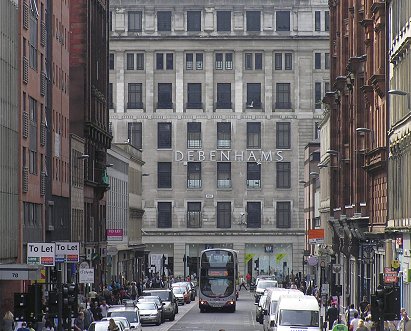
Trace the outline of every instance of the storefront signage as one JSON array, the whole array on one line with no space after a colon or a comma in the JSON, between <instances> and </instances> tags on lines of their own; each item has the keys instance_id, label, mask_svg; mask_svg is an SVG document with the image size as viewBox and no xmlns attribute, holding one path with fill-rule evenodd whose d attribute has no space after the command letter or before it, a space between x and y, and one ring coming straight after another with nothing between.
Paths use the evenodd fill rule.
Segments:
<instances>
[{"instance_id":1,"label":"storefront signage","mask_svg":"<svg viewBox=\"0 0 411 331\"><path fill-rule=\"evenodd\" d=\"M56 242L56 249L55 258L56 262L61 263L67 262L68 263L77 263L79 262L79 258L80 244L77 242Z\"/></svg>"},{"instance_id":2,"label":"storefront signage","mask_svg":"<svg viewBox=\"0 0 411 331\"><path fill-rule=\"evenodd\" d=\"M107 240L110 241L122 241L123 239L123 229L107 229L106 232L107 236Z\"/></svg>"},{"instance_id":3,"label":"storefront signage","mask_svg":"<svg viewBox=\"0 0 411 331\"><path fill-rule=\"evenodd\" d=\"M40 264L44 266L55 266L55 251L56 243L27 243L27 264Z\"/></svg>"},{"instance_id":4,"label":"storefront signage","mask_svg":"<svg viewBox=\"0 0 411 331\"><path fill-rule=\"evenodd\" d=\"M94 269L88 268L89 269L84 268L83 269L79 269L79 283L87 284L88 283L94 283Z\"/></svg>"},{"instance_id":5,"label":"storefront signage","mask_svg":"<svg viewBox=\"0 0 411 331\"><path fill-rule=\"evenodd\" d=\"M211 150L207 152L203 150L189 150L185 152L181 151L175 151L175 161L178 162L184 161L189 162L201 162L205 161L218 162L255 162L259 163L266 162L279 162L284 160L283 151L279 150L275 151L251 151L238 151L216 150Z\"/></svg>"}]
</instances>

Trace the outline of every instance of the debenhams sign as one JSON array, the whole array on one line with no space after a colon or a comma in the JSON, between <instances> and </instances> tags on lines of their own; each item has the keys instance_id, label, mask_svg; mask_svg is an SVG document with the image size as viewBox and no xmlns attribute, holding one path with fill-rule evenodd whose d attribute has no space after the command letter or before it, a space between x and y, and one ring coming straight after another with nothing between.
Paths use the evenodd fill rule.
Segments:
<instances>
[{"instance_id":1,"label":"debenhams sign","mask_svg":"<svg viewBox=\"0 0 411 331\"><path fill-rule=\"evenodd\" d=\"M189 150L185 152L181 151L175 151L175 161L177 162L181 161L194 162L213 161L218 162L255 162L259 163L264 162L279 162L284 160L284 158L281 151L251 151L237 151L211 150L207 152L200 150Z\"/></svg>"}]
</instances>

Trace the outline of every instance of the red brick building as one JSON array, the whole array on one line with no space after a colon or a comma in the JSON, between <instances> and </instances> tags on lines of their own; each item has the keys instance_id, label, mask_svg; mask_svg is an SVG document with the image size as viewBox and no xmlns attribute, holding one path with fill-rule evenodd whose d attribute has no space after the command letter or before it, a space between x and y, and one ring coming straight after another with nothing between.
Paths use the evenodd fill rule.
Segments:
<instances>
[{"instance_id":1,"label":"red brick building","mask_svg":"<svg viewBox=\"0 0 411 331\"><path fill-rule=\"evenodd\" d=\"M368 0L347 0L345 1L329 1L330 9L330 32L331 76L332 92L327 93L324 99L330 110L330 149L325 152L324 160L330 169L329 183L330 191L330 222L334 230L334 243L333 248L336 253L337 262L343 267L336 280L337 284L343 284L343 304L357 303L364 295L368 295L378 283L378 270L382 270L382 256L378 255L376 249L380 242L387 219L387 145L386 134L387 126L386 97L386 44L385 5L384 1Z\"/></svg>"}]
</instances>

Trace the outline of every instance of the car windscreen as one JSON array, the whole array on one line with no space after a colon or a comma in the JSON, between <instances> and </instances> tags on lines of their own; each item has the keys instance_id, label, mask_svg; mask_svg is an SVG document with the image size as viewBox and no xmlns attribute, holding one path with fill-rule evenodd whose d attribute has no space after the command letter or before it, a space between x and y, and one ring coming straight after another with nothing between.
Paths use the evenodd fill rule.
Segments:
<instances>
[{"instance_id":1,"label":"car windscreen","mask_svg":"<svg viewBox=\"0 0 411 331\"><path fill-rule=\"evenodd\" d=\"M137 307L141 310L157 310L157 307L155 303L145 302L140 302L142 303L137 303Z\"/></svg>"},{"instance_id":2,"label":"car windscreen","mask_svg":"<svg viewBox=\"0 0 411 331\"><path fill-rule=\"evenodd\" d=\"M151 292L147 292L143 293L143 295L147 294L149 296L158 296L163 301L170 301L169 294L169 292L167 291L149 291Z\"/></svg>"},{"instance_id":3,"label":"car windscreen","mask_svg":"<svg viewBox=\"0 0 411 331\"><path fill-rule=\"evenodd\" d=\"M227 297L233 294L235 288L234 283L234 279L223 278L213 277L209 277L201 280L200 282L201 286L200 290L205 296L212 297Z\"/></svg>"},{"instance_id":4,"label":"car windscreen","mask_svg":"<svg viewBox=\"0 0 411 331\"><path fill-rule=\"evenodd\" d=\"M111 311L113 312L108 312L108 316L117 317L117 316L122 317L126 317L127 319L130 323L134 323L138 322L138 317L136 312L134 311Z\"/></svg>"},{"instance_id":5,"label":"car windscreen","mask_svg":"<svg viewBox=\"0 0 411 331\"><path fill-rule=\"evenodd\" d=\"M261 280L258 282L257 289L264 289L278 287L278 283L275 281L271 281Z\"/></svg>"},{"instance_id":6,"label":"car windscreen","mask_svg":"<svg viewBox=\"0 0 411 331\"><path fill-rule=\"evenodd\" d=\"M284 326L291 326L312 327L319 327L319 311L301 310L293 310L281 309L280 314L279 321L279 325Z\"/></svg>"},{"instance_id":7,"label":"car windscreen","mask_svg":"<svg viewBox=\"0 0 411 331\"><path fill-rule=\"evenodd\" d=\"M173 293L182 294L184 294L185 291L184 288L180 287L174 287L173 289Z\"/></svg>"}]
</instances>

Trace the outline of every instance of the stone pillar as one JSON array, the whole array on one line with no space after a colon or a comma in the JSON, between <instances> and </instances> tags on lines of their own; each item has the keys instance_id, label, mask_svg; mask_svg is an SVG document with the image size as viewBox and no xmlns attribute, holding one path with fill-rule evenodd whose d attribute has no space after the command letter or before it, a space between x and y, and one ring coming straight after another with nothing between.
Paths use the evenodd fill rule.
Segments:
<instances>
[{"instance_id":1,"label":"stone pillar","mask_svg":"<svg viewBox=\"0 0 411 331\"><path fill-rule=\"evenodd\" d=\"M145 55L145 67L146 71L145 82L145 111L148 113L153 113L155 105L157 98L154 94L155 93L154 82L154 53L152 52L146 52Z\"/></svg>"},{"instance_id":2,"label":"stone pillar","mask_svg":"<svg viewBox=\"0 0 411 331\"><path fill-rule=\"evenodd\" d=\"M238 266L239 274L242 274L244 277L245 265L244 259L245 255L245 243L243 242L238 241L233 243L233 249L237 251L238 251Z\"/></svg>"},{"instance_id":3,"label":"stone pillar","mask_svg":"<svg viewBox=\"0 0 411 331\"><path fill-rule=\"evenodd\" d=\"M183 242L177 242L179 243L174 243L174 277L179 276L183 277L184 275L184 264L183 259L185 252L185 243Z\"/></svg>"},{"instance_id":4,"label":"stone pillar","mask_svg":"<svg viewBox=\"0 0 411 331\"><path fill-rule=\"evenodd\" d=\"M234 53L234 59L235 81L234 96L235 104L234 102L235 112L243 112L244 105L243 88L243 55L241 51Z\"/></svg>"},{"instance_id":5,"label":"stone pillar","mask_svg":"<svg viewBox=\"0 0 411 331\"><path fill-rule=\"evenodd\" d=\"M214 55L213 51L206 51L205 54L205 61L204 65L205 71L205 97L203 101L205 104L205 108L204 108L206 112L213 112L214 110L214 70L212 70L214 63Z\"/></svg>"},{"instance_id":6,"label":"stone pillar","mask_svg":"<svg viewBox=\"0 0 411 331\"><path fill-rule=\"evenodd\" d=\"M125 95L124 72L124 63L125 53L123 52L115 52L116 59L115 63L116 67L116 101L115 99L116 111L118 113L124 113L125 111L124 102L125 104Z\"/></svg>"},{"instance_id":7,"label":"stone pillar","mask_svg":"<svg viewBox=\"0 0 411 331\"><path fill-rule=\"evenodd\" d=\"M176 52L175 55L175 66L176 70L175 83L175 111L178 112L184 112L184 90L185 92L184 83L184 53L182 52Z\"/></svg>"}]
</instances>

